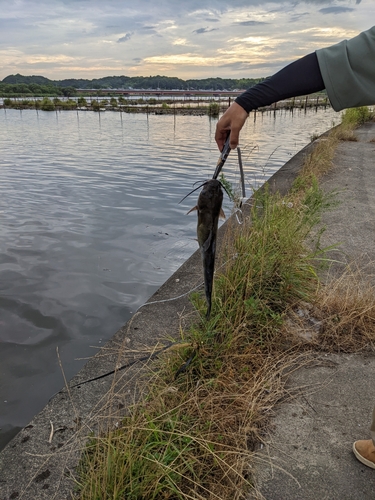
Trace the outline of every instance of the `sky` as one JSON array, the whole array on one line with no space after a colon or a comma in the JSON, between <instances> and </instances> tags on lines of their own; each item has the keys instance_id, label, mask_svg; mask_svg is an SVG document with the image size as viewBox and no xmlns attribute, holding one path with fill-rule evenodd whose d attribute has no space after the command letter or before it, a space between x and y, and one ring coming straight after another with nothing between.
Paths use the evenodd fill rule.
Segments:
<instances>
[{"instance_id":1,"label":"sky","mask_svg":"<svg viewBox=\"0 0 375 500\"><path fill-rule=\"evenodd\" d=\"M158 75L175 76L183 79L212 77L233 78L253 78L269 76L290 62L317 49L335 44L371 27L374 23L374 0L186 0L0 0L0 80L11 74L40 75L56 80L68 78L85 78L90 79L113 75L142 76Z\"/></svg>"}]
</instances>

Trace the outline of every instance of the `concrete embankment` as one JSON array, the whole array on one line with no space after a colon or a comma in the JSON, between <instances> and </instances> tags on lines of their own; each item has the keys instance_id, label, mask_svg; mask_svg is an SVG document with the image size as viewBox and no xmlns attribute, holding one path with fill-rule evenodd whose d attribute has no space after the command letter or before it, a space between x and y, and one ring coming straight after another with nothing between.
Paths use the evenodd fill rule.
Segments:
<instances>
[{"instance_id":1,"label":"concrete embankment","mask_svg":"<svg viewBox=\"0 0 375 500\"><path fill-rule=\"evenodd\" d=\"M189 302L187 293L202 283L202 272L199 252L196 252L150 299L133 317L85 366L7 446L0 454L0 500L21 499L50 499L64 500L71 497L74 486L71 473L77 465L82 447L89 434L103 425L114 425L136 397L141 386L142 362L136 363L124 370L117 372L116 381L112 375L84 384L88 380L104 374L166 344L169 338L178 338L180 327L189 322L194 312ZM375 392L370 381L375 373L375 357L337 356L333 358L319 356L326 364L319 363L308 371L299 370L304 375L295 383L315 389L301 393L301 399L280 406L274 421L275 432L270 434L266 448L261 451L255 477L260 490L266 499L367 499L374 486L373 471L368 471L353 458L350 450L352 440L367 437L366 428L369 423L369 413L375 399ZM335 168L323 180L323 186L339 188L342 204L338 211L327 214L327 243L343 241L342 252L354 257L366 257L366 263L375 261L375 248L373 244L373 233L375 217L375 202L371 196L375 189L372 167L375 144L368 141L375 136L375 124L367 124L358 131L359 142L340 144L335 160ZM314 148L313 144L306 147L281 168L269 181L271 188L285 194L300 170L305 156ZM356 378L350 384L347 376L355 371L356 366ZM221 240L228 223L219 230ZM329 385L327 393L318 391ZM346 379L338 377L339 373L347 375ZM355 497L352 491L362 493ZM308 401L303 407L301 401Z\"/></svg>"}]
</instances>

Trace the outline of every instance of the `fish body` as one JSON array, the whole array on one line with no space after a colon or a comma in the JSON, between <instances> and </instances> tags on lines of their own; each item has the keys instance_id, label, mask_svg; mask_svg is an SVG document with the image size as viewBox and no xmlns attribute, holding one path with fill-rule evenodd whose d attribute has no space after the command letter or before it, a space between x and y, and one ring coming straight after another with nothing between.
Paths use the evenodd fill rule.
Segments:
<instances>
[{"instance_id":1,"label":"fish body","mask_svg":"<svg viewBox=\"0 0 375 500\"><path fill-rule=\"evenodd\" d=\"M204 275L205 293L208 306L206 316L209 320L211 309L211 302L215 260L216 242L219 216L226 218L222 209L223 193L221 183L215 179L211 179L204 184L201 192L198 198L197 205L189 211L197 210L198 219L197 230L198 243L200 247L202 259Z\"/></svg>"}]
</instances>

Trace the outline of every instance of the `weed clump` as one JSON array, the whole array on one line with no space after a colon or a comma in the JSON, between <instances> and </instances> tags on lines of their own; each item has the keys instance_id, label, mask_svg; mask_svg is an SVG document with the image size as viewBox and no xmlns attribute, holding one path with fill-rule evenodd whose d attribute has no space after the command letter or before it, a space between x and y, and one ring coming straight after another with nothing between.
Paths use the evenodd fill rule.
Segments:
<instances>
[{"instance_id":1,"label":"weed clump","mask_svg":"<svg viewBox=\"0 0 375 500\"><path fill-rule=\"evenodd\" d=\"M372 119L373 118L373 114L368 107L364 106L363 107L353 108L347 109L344 113L342 117L342 123L340 127L336 130L336 133L338 140L347 141L351 141L355 142L359 140L358 139L355 134L354 131L357 127Z\"/></svg>"},{"instance_id":2,"label":"weed clump","mask_svg":"<svg viewBox=\"0 0 375 500\"><path fill-rule=\"evenodd\" d=\"M222 257L225 263L215 282L216 289L213 308L218 314L223 323L218 326L222 338L228 338L233 330L244 330L243 334L249 339L261 344L268 341L282 323L285 312L290 305L299 300L309 300L318 285L318 279L311 260L317 256L306 249L305 242L306 237L319 220L321 211L327 204L316 182L305 193L302 198L296 190L292 195L282 198L277 195L270 196L266 190L257 192L253 197L248 220L241 227L232 242L226 242Z\"/></svg>"},{"instance_id":3,"label":"weed clump","mask_svg":"<svg viewBox=\"0 0 375 500\"><path fill-rule=\"evenodd\" d=\"M374 285L369 278L359 271L348 266L342 275L329 278L318 294L316 301L315 314L321 323L318 339L320 348L328 351L343 352L358 352L375 346L375 316Z\"/></svg>"},{"instance_id":4,"label":"weed clump","mask_svg":"<svg viewBox=\"0 0 375 500\"><path fill-rule=\"evenodd\" d=\"M361 106L363 107L351 108L346 110L343 115L342 120L342 124L344 128L348 126L358 127L368 121L372 118L372 114L367 106Z\"/></svg>"},{"instance_id":5,"label":"weed clump","mask_svg":"<svg viewBox=\"0 0 375 500\"><path fill-rule=\"evenodd\" d=\"M220 106L218 103L214 102L210 103L207 109L207 114L211 117L218 117L220 112Z\"/></svg>"},{"instance_id":6,"label":"weed clump","mask_svg":"<svg viewBox=\"0 0 375 500\"><path fill-rule=\"evenodd\" d=\"M55 105L52 100L47 97L44 97L41 102L40 104L40 108L44 111L51 111L55 110Z\"/></svg>"}]
</instances>

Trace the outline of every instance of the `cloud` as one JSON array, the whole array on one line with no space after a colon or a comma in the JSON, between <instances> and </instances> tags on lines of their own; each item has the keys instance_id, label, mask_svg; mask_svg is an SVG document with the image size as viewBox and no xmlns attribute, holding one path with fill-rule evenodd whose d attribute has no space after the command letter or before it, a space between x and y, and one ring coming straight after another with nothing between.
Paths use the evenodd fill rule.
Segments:
<instances>
[{"instance_id":1,"label":"cloud","mask_svg":"<svg viewBox=\"0 0 375 500\"><path fill-rule=\"evenodd\" d=\"M325 14L337 14L345 12L351 12L355 10L355 9L347 7L339 6L333 6L331 7L323 8L319 10L320 13Z\"/></svg>"},{"instance_id":2,"label":"cloud","mask_svg":"<svg viewBox=\"0 0 375 500\"><path fill-rule=\"evenodd\" d=\"M260 69L266 68L275 70L280 68L280 62L272 62L272 61L254 64L249 61L247 62L241 61L239 62L230 63L224 64L222 64L218 67L223 68L229 68L233 70L240 71L249 72L249 70Z\"/></svg>"},{"instance_id":3,"label":"cloud","mask_svg":"<svg viewBox=\"0 0 375 500\"><path fill-rule=\"evenodd\" d=\"M52 79L86 76L96 77L107 76L107 72L134 75L157 73L186 78L217 76L227 77L262 76L307 53L351 37L368 28L373 16L373 2L356 0L230 0L187 0L180 2L173 0L138 0L132 3L121 0L15 0L1 1L0 30L0 80L12 73L42 73ZM355 15L334 15L354 11Z\"/></svg>"},{"instance_id":4,"label":"cloud","mask_svg":"<svg viewBox=\"0 0 375 500\"><path fill-rule=\"evenodd\" d=\"M263 22L259 21L249 20L250 21L245 21L237 22L236 24L244 26L257 26L269 24L268 22Z\"/></svg>"},{"instance_id":5,"label":"cloud","mask_svg":"<svg viewBox=\"0 0 375 500\"><path fill-rule=\"evenodd\" d=\"M179 45L184 46L182 45L187 45L188 43L186 39L187 38L178 38L172 41L173 46L174 45Z\"/></svg>"},{"instance_id":6,"label":"cloud","mask_svg":"<svg viewBox=\"0 0 375 500\"><path fill-rule=\"evenodd\" d=\"M213 64L217 65L218 59L203 56L191 53L186 53L175 55L169 54L161 56L148 57L144 59L144 62L155 65L161 64L166 65L191 65L212 66Z\"/></svg>"},{"instance_id":7,"label":"cloud","mask_svg":"<svg viewBox=\"0 0 375 500\"><path fill-rule=\"evenodd\" d=\"M200 28L193 31L193 33L199 34L208 33L212 31L214 31L218 29L216 28L207 29L209 28Z\"/></svg>"},{"instance_id":8,"label":"cloud","mask_svg":"<svg viewBox=\"0 0 375 500\"><path fill-rule=\"evenodd\" d=\"M311 14L307 12L303 12L303 13L296 14L291 16L289 22L293 23L296 22L300 21L303 17L308 16Z\"/></svg>"},{"instance_id":9,"label":"cloud","mask_svg":"<svg viewBox=\"0 0 375 500\"><path fill-rule=\"evenodd\" d=\"M134 33L133 32L131 33L127 33L122 37L117 40L118 43L121 43L129 41Z\"/></svg>"}]
</instances>

